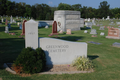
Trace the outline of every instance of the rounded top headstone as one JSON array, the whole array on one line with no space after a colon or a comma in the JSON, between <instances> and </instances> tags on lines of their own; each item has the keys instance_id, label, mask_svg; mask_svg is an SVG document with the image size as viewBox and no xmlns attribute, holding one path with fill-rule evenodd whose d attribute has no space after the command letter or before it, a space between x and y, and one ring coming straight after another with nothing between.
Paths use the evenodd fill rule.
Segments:
<instances>
[{"instance_id":1,"label":"rounded top headstone","mask_svg":"<svg viewBox=\"0 0 120 80\"><path fill-rule=\"evenodd\" d=\"M25 23L37 23L35 20L31 19L30 20Z\"/></svg>"}]
</instances>

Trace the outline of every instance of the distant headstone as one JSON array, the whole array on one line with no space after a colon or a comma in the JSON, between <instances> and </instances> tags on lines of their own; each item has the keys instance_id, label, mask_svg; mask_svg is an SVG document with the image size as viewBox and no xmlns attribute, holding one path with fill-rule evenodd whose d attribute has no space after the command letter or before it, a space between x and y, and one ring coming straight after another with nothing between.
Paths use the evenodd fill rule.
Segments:
<instances>
[{"instance_id":1,"label":"distant headstone","mask_svg":"<svg viewBox=\"0 0 120 80\"><path fill-rule=\"evenodd\" d=\"M13 23L13 19L11 14L10 21L10 23Z\"/></svg>"},{"instance_id":2,"label":"distant headstone","mask_svg":"<svg viewBox=\"0 0 120 80\"><path fill-rule=\"evenodd\" d=\"M90 35L91 34L97 34L96 29L91 29Z\"/></svg>"},{"instance_id":3,"label":"distant headstone","mask_svg":"<svg viewBox=\"0 0 120 80\"><path fill-rule=\"evenodd\" d=\"M25 22L27 22L27 20L24 20L22 24L22 31L21 35L25 35Z\"/></svg>"},{"instance_id":4,"label":"distant headstone","mask_svg":"<svg viewBox=\"0 0 120 80\"><path fill-rule=\"evenodd\" d=\"M103 32L101 32L100 35L103 36L106 34Z\"/></svg>"},{"instance_id":5,"label":"distant headstone","mask_svg":"<svg viewBox=\"0 0 120 80\"><path fill-rule=\"evenodd\" d=\"M16 16L16 19L18 19L18 16Z\"/></svg>"},{"instance_id":6,"label":"distant headstone","mask_svg":"<svg viewBox=\"0 0 120 80\"><path fill-rule=\"evenodd\" d=\"M8 25L8 20L6 18L5 25Z\"/></svg>"},{"instance_id":7,"label":"distant headstone","mask_svg":"<svg viewBox=\"0 0 120 80\"><path fill-rule=\"evenodd\" d=\"M85 30L84 33L87 33L89 31Z\"/></svg>"},{"instance_id":8,"label":"distant headstone","mask_svg":"<svg viewBox=\"0 0 120 80\"><path fill-rule=\"evenodd\" d=\"M99 30L104 30L104 26L100 26Z\"/></svg>"},{"instance_id":9,"label":"distant headstone","mask_svg":"<svg viewBox=\"0 0 120 80\"><path fill-rule=\"evenodd\" d=\"M116 39L120 39L120 28L108 28L108 36L105 37L107 38Z\"/></svg>"},{"instance_id":10,"label":"distant headstone","mask_svg":"<svg viewBox=\"0 0 120 80\"><path fill-rule=\"evenodd\" d=\"M20 24L20 22L17 22L18 27Z\"/></svg>"},{"instance_id":11,"label":"distant headstone","mask_svg":"<svg viewBox=\"0 0 120 80\"><path fill-rule=\"evenodd\" d=\"M55 20L52 25L52 33L48 36L57 35L58 35L57 30L57 22Z\"/></svg>"},{"instance_id":12,"label":"distant headstone","mask_svg":"<svg viewBox=\"0 0 120 80\"><path fill-rule=\"evenodd\" d=\"M30 47L34 49L38 48L38 22L35 21L31 19L32 20L30 20L26 22L25 23L25 47L27 47L25 48Z\"/></svg>"},{"instance_id":13,"label":"distant headstone","mask_svg":"<svg viewBox=\"0 0 120 80\"><path fill-rule=\"evenodd\" d=\"M45 27L45 28L49 28L47 24Z\"/></svg>"},{"instance_id":14,"label":"distant headstone","mask_svg":"<svg viewBox=\"0 0 120 80\"><path fill-rule=\"evenodd\" d=\"M106 20L109 20L110 18L110 16L107 16Z\"/></svg>"},{"instance_id":15,"label":"distant headstone","mask_svg":"<svg viewBox=\"0 0 120 80\"><path fill-rule=\"evenodd\" d=\"M3 17L1 20L3 24Z\"/></svg>"},{"instance_id":16,"label":"distant headstone","mask_svg":"<svg viewBox=\"0 0 120 80\"><path fill-rule=\"evenodd\" d=\"M90 37L97 37L97 35L93 35Z\"/></svg>"},{"instance_id":17,"label":"distant headstone","mask_svg":"<svg viewBox=\"0 0 120 80\"><path fill-rule=\"evenodd\" d=\"M5 33L9 33L9 29L7 25L5 28Z\"/></svg>"},{"instance_id":18,"label":"distant headstone","mask_svg":"<svg viewBox=\"0 0 120 80\"><path fill-rule=\"evenodd\" d=\"M71 34L71 29L67 29L67 33L65 34Z\"/></svg>"},{"instance_id":19,"label":"distant headstone","mask_svg":"<svg viewBox=\"0 0 120 80\"><path fill-rule=\"evenodd\" d=\"M120 43L116 42L111 45L115 47L120 47Z\"/></svg>"},{"instance_id":20,"label":"distant headstone","mask_svg":"<svg viewBox=\"0 0 120 80\"><path fill-rule=\"evenodd\" d=\"M93 26L94 25L96 25L95 20L94 18L92 21Z\"/></svg>"},{"instance_id":21,"label":"distant headstone","mask_svg":"<svg viewBox=\"0 0 120 80\"><path fill-rule=\"evenodd\" d=\"M102 19L104 22L104 17Z\"/></svg>"},{"instance_id":22,"label":"distant headstone","mask_svg":"<svg viewBox=\"0 0 120 80\"><path fill-rule=\"evenodd\" d=\"M90 18L88 18L88 22L90 22Z\"/></svg>"},{"instance_id":23,"label":"distant headstone","mask_svg":"<svg viewBox=\"0 0 120 80\"><path fill-rule=\"evenodd\" d=\"M118 26L119 24L120 26L120 22L116 22Z\"/></svg>"},{"instance_id":24,"label":"distant headstone","mask_svg":"<svg viewBox=\"0 0 120 80\"><path fill-rule=\"evenodd\" d=\"M92 30L92 22L87 22L85 23L86 27L90 27Z\"/></svg>"}]
</instances>

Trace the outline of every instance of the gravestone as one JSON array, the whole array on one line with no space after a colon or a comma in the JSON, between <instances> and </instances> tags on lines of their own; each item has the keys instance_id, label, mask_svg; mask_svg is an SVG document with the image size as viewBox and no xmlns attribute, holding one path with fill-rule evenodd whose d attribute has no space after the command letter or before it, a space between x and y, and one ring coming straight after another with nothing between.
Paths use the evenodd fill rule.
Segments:
<instances>
[{"instance_id":1,"label":"gravestone","mask_svg":"<svg viewBox=\"0 0 120 80\"><path fill-rule=\"evenodd\" d=\"M16 19L18 19L18 16L16 16Z\"/></svg>"},{"instance_id":2,"label":"gravestone","mask_svg":"<svg viewBox=\"0 0 120 80\"><path fill-rule=\"evenodd\" d=\"M99 30L104 30L104 26L100 26Z\"/></svg>"},{"instance_id":3,"label":"gravestone","mask_svg":"<svg viewBox=\"0 0 120 80\"><path fill-rule=\"evenodd\" d=\"M88 33L87 29L86 31L85 29L84 33Z\"/></svg>"},{"instance_id":4,"label":"gravestone","mask_svg":"<svg viewBox=\"0 0 120 80\"><path fill-rule=\"evenodd\" d=\"M10 23L13 23L13 19L11 14L10 21Z\"/></svg>"},{"instance_id":5,"label":"gravestone","mask_svg":"<svg viewBox=\"0 0 120 80\"><path fill-rule=\"evenodd\" d=\"M3 17L1 20L3 24Z\"/></svg>"},{"instance_id":6,"label":"gravestone","mask_svg":"<svg viewBox=\"0 0 120 80\"><path fill-rule=\"evenodd\" d=\"M96 29L91 29L90 35L91 34L97 34Z\"/></svg>"},{"instance_id":7,"label":"gravestone","mask_svg":"<svg viewBox=\"0 0 120 80\"><path fill-rule=\"evenodd\" d=\"M88 22L90 22L90 18L88 18Z\"/></svg>"},{"instance_id":8,"label":"gravestone","mask_svg":"<svg viewBox=\"0 0 120 80\"><path fill-rule=\"evenodd\" d=\"M5 25L8 25L8 20L6 18L5 23Z\"/></svg>"},{"instance_id":9,"label":"gravestone","mask_svg":"<svg viewBox=\"0 0 120 80\"><path fill-rule=\"evenodd\" d=\"M59 11L55 11L54 14L54 21L58 22L57 23L57 31L63 30L62 31L66 32L67 29L71 29L71 31L81 30L80 29L80 27L84 27L83 23L84 25L84 21L80 19L81 14L80 16L80 11L75 11L61 10L57 10Z\"/></svg>"},{"instance_id":10,"label":"gravestone","mask_svg":"<svg viewBox=\"0 0 120 80\"><path fill-rule=\"evenodd\" d=\"M20 22L17 22L18 27L20 24Z\"/></svg>"},{"instance_id":11,"label":"gravestone","mask_svg":"<svg viewBox=\"0 0 120 80\"><path fill-rule=\"evenodd\" d=\"M103 36L106 34L103 32L101 32L100 35Z\"/></svg>"},{"instance_id":12,"label":"gravestone","mask_svg":"<svg viewBox=\"0 0 120 80\"><path fill-rule=\"evenodd\" d=\"M25 48L30 47L34 49L38 48L38 22L35 21L31 19L32 20L30 20L26 22L25 23L25 47L27 47Z\"/></svg>"},{"instance_id":13,"label":"gravestone","mask_svg":"<svg viewBox=\"0 0 120 80\"><path fill-rule=\"evenodd\" d=\"M49 28L47 24L45 27L45 28Z\"/></svg>"},{"instance_id":14,"label":"gravestone","mask_svg":"<svg viewBox=\"0 0 120 80\"><path fill-rule=\"evenodd\" d=\"M71 29L67 29L67 33L65 34L71 34Z\"/></svg>"},{"instance_id":15,"label":"gravestone","mask_svg":"<svg viewBox=\"0 0 120 80\"><path fill-rule=\"evenodd\" d=\"M104 22L104 17L102 19Z\"/></svg>"},{"instance_id":16,"label":"gravestone","mask_svg":"<svg viewBox=\"0 0 120 80\"><path fill-rule=\"evenodd\" d=\"M111 45L115 47L120 47L120 43L116 42Z\"/></svg>"},{"instance_id":17,"label":"gravestone","mask_svg":"<svg viewBox=\"0 0 120 80\"><path fill-rule=\"evenodd\" d=\"M9 29L7 25L5 28L5 33L9 33Z\"/></svg>"},{"instance_id":18,"label":"gravestone","mask_svg":"<svg viewBox=\"0 0 120 80\"><path fill-rule=\"evenodd\" d=\"M107 16L106 20L109 20L110 18L110 16Z\"/></svg>"},{"instance_id":19,"label":"gravestone","mask_svg":"<svg viewBox=\"0 0 120 80\"><path fill-rule=\"evenodd\" d=\"M108 36L105 37L107 38L116 39L120 39L120 28L108 28Z\"/></svg>"},{"instance_id":20,"label":"gravestone","mask_svg":"<svg viewBox=\"0 0 120 80\"><path fill-rule=\"evenodd\" d=\"M55 20L52 25L52 33L48 36L57 35L58 35L57 30L57 22Z\"/></svg>"},{"instance_id":21,"label":"gravestone","mask_svg":"<svg viewBox=\"0 0 120 80\"><path fill-rule=\"evenodd\" d=\"M95 20L94 18L92 21L93 26L94 25L96 25Z\"/></svg>"},{"instance_id":22,"label":"gravestone","mask_svg":"<svg viewBox=\"0 0 120 80\"><path fill-rule=\"evenodd\" d=\"M120 22L116 22L118 26L119 24L120 26Z\"/></svg>"},{"instance_id":23,"label":"gravestone","mask_svg":"<svg viewBox=\"0 0 120 80\"><path fill-rule=\"evenodd\" d=\"M85 23L86 27L88 27L92 29L92 22L87 22Z\"/></svg>"},{"instance_id":24,"label":"gravestone","mask_svg":"<svg viewBox=\"0 0 120 80\"><path fill-rule=\"evenodd\" d=\"M27 22L27 20L24 20L22 24L22 31L21 35L25 35L25 22Z\"/></svg>"},{"instance_id":25,"label":"gravestone","mask_svg":"<svg viewBox=\"0 0 120 80\"><path fill-rule=\"evenodd\" d=\"M68 64L72 64L72 61L78 57L81 56L87 57L87 43L83 42L75 42L62 40L58 39L50 38L39 38L39 47L40 47L45 51L46 57L46 64L49 65L59 65Z\"/></svg>"}]
</instances>

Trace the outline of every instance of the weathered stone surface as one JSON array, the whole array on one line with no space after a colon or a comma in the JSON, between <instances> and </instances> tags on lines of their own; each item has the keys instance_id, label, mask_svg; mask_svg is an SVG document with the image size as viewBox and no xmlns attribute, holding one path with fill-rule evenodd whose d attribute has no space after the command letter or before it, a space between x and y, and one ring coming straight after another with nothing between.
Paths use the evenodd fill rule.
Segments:
<instances>
[{"instance_id":1,"label":"weathered stone surface","mask_svg":"<svg viewBox=\"0 0 120 80\"><path fill-rule=\"evenodd\" d=\"M31 19L32 20L30 20L26 22L25 23L25 47L27 47L25 48L30 47L34 49L38 48L38 22L35 21Z\"/></svg>"},{"instance_id":2,"label":"weathered stone surface","mask_svg":"<svg viewBox=\"0 0 120 80\"><path fill-rule=\"evenodd\" d=\"M41 47L45 52L47 60L47 63L45 64L50 65L65 64L71 64L74 59L78 56L83 56L87 57L87 43L83 42L74 42L62 40L51 38L39 38L39 47Z\"/></svg>"},{"instance_id":3,"label":"weathered stone surface","mask_svg":"<svg viewBox=\"0 0 120 80\"><path fill-rule=\"evenodd\" d=\"M57 10L59 11L55 11L54 14L54 21L58 22L56 23L61 23L59 24L57 24L57 28L59 32L61 30L65 32L67 29L71 29L71 31L81 30L80 29L80 27L84 27L83 23L84 25L84 20L80 18L80 11L73 11L61 10Z\"/></svg>"}]
</instances>

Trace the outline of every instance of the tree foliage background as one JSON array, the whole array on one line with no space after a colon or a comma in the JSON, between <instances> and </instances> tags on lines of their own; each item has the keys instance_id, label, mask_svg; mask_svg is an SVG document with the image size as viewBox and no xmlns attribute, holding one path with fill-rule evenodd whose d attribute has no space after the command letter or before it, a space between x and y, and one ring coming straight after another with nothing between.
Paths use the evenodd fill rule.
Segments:
<instances>
[{"instance_id":1,"label":"tree foliage background","mask_svg":"<svg viewBox=\"0 0 120 80\"><path fill-rule=\"evenodd\" d=\"M100 2L100 5L97 6L99 6L98 9L93 8L91 7L83 6L80 4L68 5L70 4L61 3L57 6L59 7L50 7L49 5L45 4L36 4L31 6L31 5L21 2L17 3L13 1L12 3L10 0L0 0L0 15L2 16L6 15L11 16L11 15L15 17L16 16L27 17L31 17L35 19L44 20L53 20L54 16L54 11L59 10L69 10L80 11L81 13L81 17L84 18L100 18L110 16L111 18L115 17L113 18L120 18L120 8L116 8L110 9L110 6L107 1Z\"/></svg>"}]
</instances>

